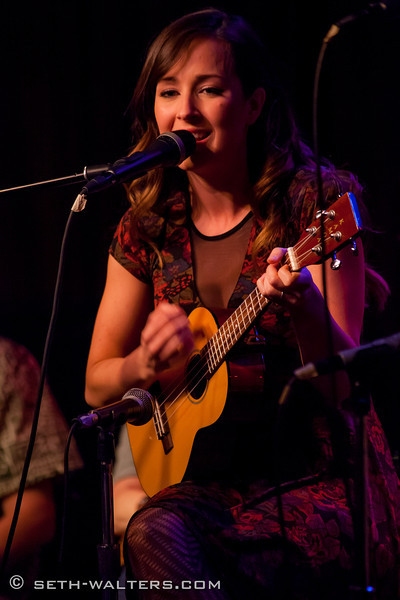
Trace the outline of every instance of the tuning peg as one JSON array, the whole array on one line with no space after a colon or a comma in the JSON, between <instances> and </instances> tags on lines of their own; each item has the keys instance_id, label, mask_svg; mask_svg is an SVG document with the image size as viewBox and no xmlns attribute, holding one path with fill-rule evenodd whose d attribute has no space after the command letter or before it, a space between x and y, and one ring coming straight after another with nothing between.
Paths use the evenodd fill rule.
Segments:
<instances>
[{"instance_id":1,"label":"tuning peg","mask_svg":"<svg viewBox=\"0 0 400 600\"><path fill-rule=\"evenodd\" d=\"M316 235L317 231L317 227L313 226L306 228L306 232L312 235Z\"/></svg>"},{"instance_id":2,"label":"tuning peg","mask_svg":"<svg viewBox=\"0 0 400 600\"><path fill-rule=\"evenodd\" d=\"M336 252L334 252L332 256L331 267L332 270L337 270L340 268L341 264L341 260L337 258Z\"/></svg>"},{"instance_id":3,"label":"tuning peg","mask_svg":"<svg viewBox=\"0 0 400 600\"><path fill-rule=\"evenodd\" d=\"M323 251L322 247L319 243L318 245L312 247L311 250L313 252L318 255L322 255L322 251Z\"/></svg>"},{"instance_id":4,"label":"tuning peg","mask_svg":"<svg viewBox=\"0 0 400 600\"><path fill-rule=\"evenodd\" d=\"M351 247L351 251L355 254L353 255L358 256L358 249L356 240L352 240Z\"/></svg>"},{"instance_id":5,"label":"tuning peg","mask_svg":"<svg viewBox=\"0 0 400 600\"><path fill-rule=\"evenodd\" d=\"M335 210L318 210L315 217L316 219L320 219L323 216L327 217L327 218L332 220L335 218L336 214Z\"/></svg>"}]
</instances>

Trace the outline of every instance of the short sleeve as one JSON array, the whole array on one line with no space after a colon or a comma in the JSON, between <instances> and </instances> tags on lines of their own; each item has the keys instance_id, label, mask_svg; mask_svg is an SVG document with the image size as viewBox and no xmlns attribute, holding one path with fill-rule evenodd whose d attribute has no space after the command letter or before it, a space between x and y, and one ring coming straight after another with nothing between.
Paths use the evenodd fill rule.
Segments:
<instances>
[{"instance_id":1,"label":"short sleeve","mask_svg":"<svg viewBox=\"0 0 400 600\"><path fill-rule=\"evenodd\" d=\"M128 209L121 219L114 234L109 251L112 256L125 268L138 279L147 284L151 283L150 263L151 249L147 244L133 239L131 222L132 216L132 210Z\"/></svg>"}]
</instances>

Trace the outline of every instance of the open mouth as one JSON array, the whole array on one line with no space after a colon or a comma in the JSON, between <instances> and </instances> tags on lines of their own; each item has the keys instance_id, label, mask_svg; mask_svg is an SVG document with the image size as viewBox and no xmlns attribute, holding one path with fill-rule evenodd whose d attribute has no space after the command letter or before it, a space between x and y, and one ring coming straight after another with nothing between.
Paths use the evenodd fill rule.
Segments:
<instances>
[{"instance_id":1,"label":"open mouth","mask_svg":"<svg viewBox=\"0 0 400 600\"><path fill-rule=\"evenodd\" d=\"M200 142L204 140L209 137L210 133L210 131L191 131L196 140L196 142Z\"/></svg>"}]
</instances>

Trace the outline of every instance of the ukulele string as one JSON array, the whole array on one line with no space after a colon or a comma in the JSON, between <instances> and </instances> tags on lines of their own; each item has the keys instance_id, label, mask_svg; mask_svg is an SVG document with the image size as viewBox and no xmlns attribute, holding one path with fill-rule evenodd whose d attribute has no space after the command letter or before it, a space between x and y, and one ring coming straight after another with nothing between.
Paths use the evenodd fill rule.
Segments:
<instances>
[{"instance_id":1,"label":"ukulele string","mask_svg":"<svg viewBox=\"0 0 400 600\"><path fill-rule=\"evenodd\" d=\"M167 393L159 405L161 409L165 403L170 402L169 413L169 417L171 418L200 383L212 377L224 361L227 351L220 349L228 347L229 351L252 323L254 320L249 308L244 312L242 305L239 309L240 316L235 316L236 312L230 316L216 332L199 351L201 366L193 361L194 367L190 367L185 378L186 385L182 386L182 381L176 384L172 384L164 390ZM269 304L270 300L266 298L258 292L258 288L254 288L245 301L246 306L251 304L254 317ZM255 297L258 305L258 312L254 305L254 301ZM235 323L240 324L237 329ZM173 412L170 409L175 405ZM220 342L216 341L218 337Z\"/></svg>"},{"instance_id":2,"label":"ukulele string","mask_svg":"<svg viewBox=\"0 0 400 600\"><path fill-rule=\"evenodd\" d=\"M305 263L306 257L313 254L312 248L310 251L309 243L311 238L316 238L318 232L320 234L321 226L319 225L316 230L312 232L307 235L297 243L294 247L296 250L296 256L299 262ZM330 217L325 217L324 224L332 219L328 218ZM302 248L306 245L306 250L302 252Z\"/></svg>"},{"instance_id":3,"label":"ukulele string","mask_svg":"<svg viewBox=\"0 0 400 600\"><path fill-rule=\"evenodd\" d=\"M169 412L170 419L197 387L206 379L211 378L221 365L227 353L224 349L221 353L221 350L228 345L230 350L242 334L241 333L238 337L234 322L239 323L239 330L244 331L250 326L254 319L250 317L248 308L243 314L243 308L238 307L241 314L238 316L231 315L217 331L198 352L200 356L200 369L198 363L192 362L194 366L189 365L189 369L185 377L186 385L182 385L182 381L167 386L163 400L159 404L160 408L170 401ZM295 245L297 258L301 261L309 254L313 252L309 248L309 242L311 238L316 237L316 231L305 236ZM263 296L257 293L258 288L255 288L245 301L246 305L253 302L253 292L256 297L260 308L264 309L270 301ZM216 343L217 338L223 338L225 335L225 345ZM260 296L264 299L263 306L260 305ZM303 246L308 247L305 252L301 253ZM328 222L330 219L326 216L324 223ZM254 316L257 316L257 312L253 307ZM288 263L288 256L286 255L285 262ZM322 229L320 225L315 230ZM212 370L208 367L212 364ZM171 413L172 406L174 408Z\"/></svg>"}]
</instances>

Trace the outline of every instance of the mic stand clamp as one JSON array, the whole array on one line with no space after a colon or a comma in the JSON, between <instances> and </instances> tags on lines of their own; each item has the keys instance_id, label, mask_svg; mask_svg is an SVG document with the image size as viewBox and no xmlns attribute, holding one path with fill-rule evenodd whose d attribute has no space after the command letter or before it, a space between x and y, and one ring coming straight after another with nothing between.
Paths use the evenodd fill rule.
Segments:
<instances>
[{"instance_id":1,"label":"mic stand clamp","mask_svg":"<svg viewBox=\"0 0 400 600\"><path fill-rule=\"evenodd\" d=\"M99 426L98 431L98 457L100 469L101 487L101 497L102 541L97 547L98 565L100 577L102 581L102 596L103 600L116 600L118 596L118 582L120 571L120 552L119 545L115 542L114 529L113 481L112 474L112 470L115 454L114 433L110 430L105 430Z\"/></svg>"}]
</instances>

